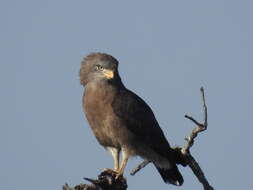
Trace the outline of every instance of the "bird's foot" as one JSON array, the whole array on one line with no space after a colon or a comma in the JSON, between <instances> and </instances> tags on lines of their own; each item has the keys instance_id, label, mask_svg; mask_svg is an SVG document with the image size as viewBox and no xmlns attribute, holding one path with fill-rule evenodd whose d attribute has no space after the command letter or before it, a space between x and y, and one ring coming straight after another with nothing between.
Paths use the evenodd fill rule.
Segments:
<instances>
[{"instance_id":1,"label":"bird's foot","mask_svg":"<svg viewBox=\"0 0 253 190\"><path fill-rule=\"evenodd\" d=\"M112 169L108 168L104 168L102 172L102 173L106 174L110 174L112 176L117 180L119 179L123 179L124 177L123 178L123 173L121 171L117 170L116 171Z\"/></svg>"},{"instance_id":2,"label":"bird's foot","mask_svg":"<svg viewBox=\"0 0 253 190\"><path fill-rule=\"evenodd\" d=\"M123 173L117 173L115 179L119 179L124 178L123 175Z\"/></svg>"},{"instance_id":3,"label":"bird's foot","mask_svg":"<svg viewBox=\"0 0 253 190\"><path fill-rule=\"evenodd\" d=\"M111 176L115 176L119 173L118 172L112 169L108 168L104 168L102 171L102 173L107 173L113 175Z\"/></svg>"},{"instance_id":4,"label":"bird's foot","mask_svg":"<svg viewBox=\"0 0 253 190\"><path fill-rule=\"evenodd\" d=\"M122 176L118 176L118 173L115 171L111 169L106 169L108 168L104 169L103 170L100 175L99 173L98 179L96 184L98 184L100 188L101 187L105 187L102 189L110 189L125 190L127 187L127 182L125 178L121 175ZM93 181L92 183L94 184Z\"/></svg>"}]
</instances>

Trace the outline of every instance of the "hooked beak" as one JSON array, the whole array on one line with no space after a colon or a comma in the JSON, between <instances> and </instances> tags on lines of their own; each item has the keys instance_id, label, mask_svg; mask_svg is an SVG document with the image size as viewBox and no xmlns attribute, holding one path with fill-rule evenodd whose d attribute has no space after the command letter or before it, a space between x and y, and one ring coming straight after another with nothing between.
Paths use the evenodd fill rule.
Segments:
<instances>
[{"instance_id":1,"label":"hooked beak","mask_svg":"<svg viewBox=\"0 0 253 190\"><path fill-rule=\"evenodd\" d=\"M107 79L112 79L114 76L114 72L112 70L104 69L104 71L103 72Z\"/></svg>"}]
</instances>

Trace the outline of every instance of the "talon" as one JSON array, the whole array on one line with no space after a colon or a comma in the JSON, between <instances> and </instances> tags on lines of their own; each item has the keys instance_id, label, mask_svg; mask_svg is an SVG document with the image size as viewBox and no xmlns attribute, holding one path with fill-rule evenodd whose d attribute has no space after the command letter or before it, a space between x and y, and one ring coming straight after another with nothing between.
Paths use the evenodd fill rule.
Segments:
<instances>
[{"instance_id":1,"label":"talon","mask_svg":"<svg viewBox=\"0 0 253 190\"><path fill-rule=\"evenodd\" d=\"M104 168L102 172L102 173L106 173L114 177L116 177L118 174L118 172L112 169L106 168Z\"/></svg>"},{"instance_id":2,"label":"talon","mask_svg":"<svg viewBox=\"0 0 253 190\"><path fill-rule=\"evenodd\" d=\"M116 180L120 178L123 178L123 174L121 173L117 173L115 178Z\"/></svg>"}]
</instances>

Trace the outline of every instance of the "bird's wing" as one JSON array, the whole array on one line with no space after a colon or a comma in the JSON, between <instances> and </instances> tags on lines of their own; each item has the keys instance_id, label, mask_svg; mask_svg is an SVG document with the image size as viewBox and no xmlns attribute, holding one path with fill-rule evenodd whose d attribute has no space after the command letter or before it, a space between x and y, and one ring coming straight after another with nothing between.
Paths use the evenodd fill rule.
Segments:
<instances>
[{"instance_id":1,"label":"bird's wing","mask_svg":"<svg viewBox=\"0 0 253 190\"><path fill-rule=\"evenodd\" d=\"M128 90L121 90L115 98L112 105L115 113L124 123L126 127L136 135L139 139L143 141L151 147L158 153L164 155L162 154L167 154L165 150L170 149L170 146L164 135L164 134L159 125L150 107L138 96L134 93Z\"/></svg>"}]
</instances>

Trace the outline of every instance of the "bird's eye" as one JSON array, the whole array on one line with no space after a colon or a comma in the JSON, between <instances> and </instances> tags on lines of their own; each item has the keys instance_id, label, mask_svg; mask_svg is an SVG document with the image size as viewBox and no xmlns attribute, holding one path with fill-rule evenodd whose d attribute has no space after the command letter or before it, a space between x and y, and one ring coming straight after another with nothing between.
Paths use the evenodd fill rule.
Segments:
<instances>
[{"instance_id":1,"label":"bird's eye","mask_svg":"<svg viewBox=\"0 0 253 190\"><path fill-rule=\"evenodd\" d=\"M104 68L100 65L96 65L96 70L103 70Z\"/></svg>"}]
</instances>

